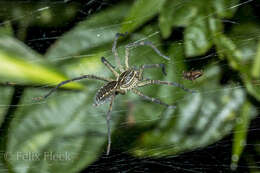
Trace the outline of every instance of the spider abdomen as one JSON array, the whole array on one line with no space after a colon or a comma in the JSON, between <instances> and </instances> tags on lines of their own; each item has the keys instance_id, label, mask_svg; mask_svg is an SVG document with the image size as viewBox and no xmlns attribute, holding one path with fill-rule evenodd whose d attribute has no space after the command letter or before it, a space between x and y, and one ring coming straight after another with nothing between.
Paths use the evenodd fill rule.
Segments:
<instances>
[{"instance_id":1,"label":"spider abdomen","mask_svg":"<svg viewBox=\"0 0 260 173\"><path fill-rule=\"evenodd\" d=\"M100 88L96 95L95 100L95 106L97 106L104 103L110 99L113 94L113 91L114 93L117 86L117 81L112 81L108 83L107 84Z\"/></svg>"}]
</instances>

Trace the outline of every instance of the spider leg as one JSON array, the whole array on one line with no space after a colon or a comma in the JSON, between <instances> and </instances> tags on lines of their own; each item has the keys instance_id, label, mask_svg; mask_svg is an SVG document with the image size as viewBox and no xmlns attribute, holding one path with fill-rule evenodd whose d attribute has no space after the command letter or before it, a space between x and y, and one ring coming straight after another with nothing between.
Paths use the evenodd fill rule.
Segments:
<instances>
[{"instance_id":1,"label":"spider leg","mask_svg":"<svg viewBox=\"0 0 260 173\"><path fill-rule=\"evenodd\" d=\"M111 114L113 102L115 97L115 93L114 93L111 98L110 103L109 109L107 113L106 119L107 123L107 132L108 142L106 155L109 155L111 146L111 129L110 124Z\"/></svg>"},{"instance_id":2,"label":"spider leg","mask_svg":"<svg viewBox=\"0 0 260 173\"><path fill-rule=\"evenodd\" d=\"M130 52L129 48L131 48L127 45L125 48L125 65L128 70L129 67L129 56Z\"/></svg>"},{"instance_id":3,"label":"spider leg","mask_svg":"<svg viewBox=\"0 0 260 173\"><path fill-rule=\"evenodd\" d=\"M101 61L113 74L117 77L120 75L116 72L115 68L106 58L102 57L101 60Z\"/></svg>"},{"instance_id":4,"label":"spider leg","mask_svg":"<svg viewBox=\"0 0 260 173\"><path fill-rule=\"evenodd\" d=\"M169 108L176 108L176 106L167 104L156 98L150 97L145 95L138 90L136 89L132 89L133 92L144 99L155 103L158 104L165 106Z\"/></svg>"},{"instance_id":5,"label":"spider leg","mask_svg":"<svg viewBox=\"0 0 260 173\"><path fill-rule=\"evenodd\" d=\"M139 42L131 43L126 46L125 49L125 64L128 69L129 67L129 54L130 54L129 52L131 47L144 46L149 46L160 56L168 60L170 60L170 58L164 55L157 49L155 45L154 45L149 41L141 41Z\"/></svg>"},{"instance_id":6,"label":"spider leg","mask_svg":"<svg viewBox=\"0 0 260 173\"><path fill-rule=\"evenodd\" d=\"M144 81L139 82L137 85L137 87L141 87L143 86L155 84L160 85L165 85L174 86L182 89L187 92L195 93L196 91L189 89L185 88L184 86L180 84L175 82L171 82L158 80L144 79Z\"/></svg>"},{"instance_id":7,"label":"spider leg","mask_svg":"<svg viewBox=\"0 0 260 173\"><path fill-rule=\"evenodd\" d=\"M61 82L54 88L48 92L45 96L39 98L43 99L42 98L46 99L48 96L49 96L60 87L63 85L67 84L67 83L83 79L87 78L88 79L92 79L99 80L107 82L111 81L111 79L107 79L107 78L100 77L93 75L84 75L79 77L78 77L70 79L71 80L68 80Z\"/></svg>"},{"instance_id":8,"label":"spider leg","mask_svg":"<svg viewBox=\"0 0 260 173\"><path fill-rule=\"evenodd\" d=\"M162 68L162 71L164 75L168 75L166 74L165 65L165 64L145 64L141 66L139 70L139 78L138 76L139 80L142 80L143 76L142 76L144 69L149 68Z\"/></svg>"},{"instance_id":9,"label":"spider leg","mask_svg":"<svg viewBox=\"0 0 260 173\"><path fill-rule=\"evenodd\" d=\"M112 50L112 51L114 54L116 62L119 68L120 72L123 72L124 71L119 58L118 53L116 49L118 39L120 36L124 36L128 33L123 34L121 33L116 33L116 34L113 45Z\"/></svg>"}]
</instances>

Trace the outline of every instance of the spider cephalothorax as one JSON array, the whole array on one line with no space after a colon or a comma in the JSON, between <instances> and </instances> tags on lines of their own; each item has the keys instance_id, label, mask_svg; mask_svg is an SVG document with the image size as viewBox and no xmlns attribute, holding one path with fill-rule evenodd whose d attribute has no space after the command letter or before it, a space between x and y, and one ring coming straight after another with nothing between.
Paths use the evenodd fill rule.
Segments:
<instances>
[{"instance_id":1,"label":"spider cephalothorax","mask_svg":"<svg viewBox=\"0 0 260 173\"><path fill-rule=\"evenodd\" d=\"M131 89L135 87L136 87L136 85L138 81L138 73L139 75L138 71L137 71L130 69L126 71L125 71L122 73L120 75L117 80L119 87L121 90L125 90L126 91Z\"/></svg>"},{"instance_id":2,"label":"spider cephalothorax","mask_svg":"<svg viewBox=\"0 0 260 173\"><path fill-rule=\"evenodd\" d=\"M123 66L121 65L116 48L118 37L126 35L124 34L117 33L113 44L112 51L114 53L116 62L119 69L120 73L116 71L114 66L110 64L110 62L103 57L101 59L102 63L114 74L115 78L116 79L112 79L101 77L94 75L85 75L68 80L64 81L60 83L42 98L46 98L50 95L61 86L70 82L71 82L87 78L88 79L92 79L99 80L107 82L104 86L99 89L97 93L95 98L94 105L97 106L106 102L106 101L110 101L110 105L107 114L108 141L107 152L107 156L110 151L111 142L110 121L110 114L112 110L112 106L115 96L119 94L126 94L127 91L131 91L146 100L159 104L163 105L169 108L175 108L175 105L169 105L156 98L153 98L145 95L136 88L141 87L148 85L166 85L175 86L181 88L187 92L194 92L185 88L180 84L172 82L143 78L143 73L144 69L151 68L161 68L164 75L166 75L165 68L164 64L146 64L142 65L138 68L134 68L129 66L129 51L131 47L142 46L146 45L151 47L158 55L168 60L170 59L161 53L151 42L145 41L137 42L130 44L126 45L125 58L125 65Z\"/></svg>"}]
</instances>

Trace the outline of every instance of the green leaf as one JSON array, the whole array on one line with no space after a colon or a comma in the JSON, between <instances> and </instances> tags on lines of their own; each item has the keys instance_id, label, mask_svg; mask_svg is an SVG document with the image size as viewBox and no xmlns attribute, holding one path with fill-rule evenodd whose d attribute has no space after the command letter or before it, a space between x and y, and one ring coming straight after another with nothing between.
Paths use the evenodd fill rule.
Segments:
<instances>
[{"instance_id":1,"label":"green leaf","mask_svg":"<svg viewBox=\"0 0 260 173\"><path fill-rule=\"evenodd\" d=\"M237 70L241 73L242 79L249 93L254 96L257 100L260 100L260 90L258 86L257 87L256 82L250 75L251 64L249 64L243 61L242 51L238 50L236 46L231 39L223 35L220 35L216 37L216 44L219 55L223 56L221 57L226 57L230 65L233 69Z\"/></svg>"},{"instance_id":2,"label":"green leaf","mask_svg":"<svg viewBox=\"0 0 260 173\"><path fill-rule=\"evenodd\" d=\"M148 0L136 0L132 6L130 12L124 21L122 27L120 31L123 32L132 32L136 29L141 26L146 22L155 17L160 10L160 9L163 5L165 1L166 0L152 0L154 1Z\"/></svg>"},{"instance_id":3,"label":"green leaf","mask_svg":"<svg viewBox=\"0 0 260 173\"><path fill-rule=\"evenodd\" d=\"M256 73L259 71L258 54L258 45L260 42L259 36L260 34L260 27L258 24L250 23L243 23L239 25L234 27L233 27L229 35L236 47L236 49L240 51L242 56L239 59L237 63L240 72L245 85L249 93L255 97L256 99L260 100L260 88L258 87L258 83L255 77L259 77L259 74Z\"/></svg>"},{"instance_id":4,"label":"green leaf","mask_svg":"<svg viewBox=\"0 0 260 173\"><path fill-rule=\"evenodd\" d=\"M86 56L83 55L82 57L76 60L68 60L64 62L59 66L61 70L65 72L68 77L73 78L78 76L82 76L84 74L100 74L100 76L106 77L110 77L111 75L112 74L108 73L107 74L108 70L104 68L104 64L101 61L101 57L103 56L107 58L108 57L106 52L104 50L100 49L96 53Z\"/></svg>"},{"instance_id":5,"label":"green leaf","mask_svg":"<svg viewBox=\"0 0 260 173\"><path fill-rule=\"evenodd\" d=\"M216 66L214 66L205 70L204 75L207 80L202 80L199 85L200 89L198 93L193 94L187 93L183 99L177 100L177 109L167 109L158 123L153 130L145 132L137 138L136 144L132 151L135 155L141 157L160 157L179 153L208 145L222 138L226 135L231 132L233 125L241 106L245 100L245 92L241 89L233 89L232 85L225 86L224 88L218 84L219 79L220 69Z\"/></svg>"},{"instance_id":6,"label":"green leaf","mask_svg":"<svg viewBox=\"0 0 260 173\"><path fill-rule=\"evenodd\" d=\"M160 12L159 19L159 26L163 37L166 38L170 36L172 27L171 24L171 18L172 10L168 10L171 9L172 9L172 7L168 5L172 5L171 1L167 0L166 1L163 6Z\"/></svg>"},{"instance_id":7,"label":"green leaf","mask_svg":"<svg viewBox=\"0 0 260 173\"><path fill-rule=\"evenodd\" d=\"M216 0L208 1L204 0L196 1L171 0L167 0L164 4L160 12L159 23L160 28L162 32L163 38L168 38L171 33L171 29L174 27L188 27L191 25L196 25L197 22L196 19L202 16L204 21L206 21L210 18L215 18L219 20L222 18L231 18L236 10L236 7L239 1L237 0ZM202 27L207 29L208 25L211 23L207 23ZM210 37L207 38L215 39Z\"/></svg>"},{"instance_id":8,"label":"green leaf","mask_svg":"<svg viewBox=\"0 0 260 173\"><path fill-rule=\"evenodd\" d=\"M218 34L215 38L215 42L217 49L218 55L223 58L224 57L226 57L229 62L231 67L234 69L238 70L240 69L242 70L240 65L239 64L242 60L242 54L236 47L236 46L230 38L222 34Z\"/></svg>"},{"instance_id":9,"label":"green leaf","mask_svg":"<svg viewBox=\"0 0 260 173\"><path fill-rule=\"evenodd\" d=\"M256 78L260 78L260 41L258 41L256 54L255 57L253 64L252 72L251 72L253 77Z\"/></svg>"},{"instance_id":10,"label":"green leaf","mask_svg":"<svg viewBox=\"0 0 260 173\"><path fill-rule=\"evenodd\" d=\"M251 78L247 75L243 75L242 78L243 76L243 80L247 90L248 90L249 94L250 94L256 98L258 100L260 100L260 92L259 83L258 81Z\"/></svg>"},{"instance_id":11,"label":"green leaf","mask_svg":"<svg viewBox=\"0 0 260 173\"><path fill-rule=\"evenodd\" d=\"M11 101L13 92L13 88L9 87L1 87L0 85L0 127L4 119L4 117Z\"/></svg>"},{"instance_id":12,"label":"green leaf","mask_svg":"<svg viewBox=\"0 0 260 173\"><path fill-rule=\"evenodd\" d=\"M241 74L242 79L249 93L255 97L256 99L260 100L260 90L254 77L256 73L252 73L254 69L257 72L258 64L253 62L253 61L257 62L257 46L259 41L258 36L260 33L260 28L258 25L251 23L243 23L238 26L233 27L229 37L222 34L217 34L214 40L216 45L218 53L221 57L226 57L230 65L233 69L238 70Z\"/></svg>"},{"instance_id":13,"label":"green leaf","mask_svg":"<svg viewBox=\"0 0 260 173\"><path fill-rule=\"evenodd\" d=\"M209 27L208 25L211 35L213 41L214 41L216 36L221 33L223 32L223 24L221 23L221 19L217 18L213 16L209 16L211 17L208 17L208 23Z\"/></svg>"},{"instance_id":14,"label":"green leaf","mask_svg":"<svg viewBox=\"0 0 260 173\"><path fill-rule=\"evenodd\" d=\"M253 110L253 106L248 102L247 102L243 105L242 109L241 114L236 121L236 124L234 128L234 132L232 152L232 158L231 169L235 170L237 167L238 162L241 155L246 144L247 133L250 121L250 120L252 117L252 115L256 115L256 110ZM255 112L252 112L253 111Z\"/></svg>"},{"instance_id":15,"label":"green leaf","mask_svg":"<svg viewBox=\"0 0 260 173\"><path fill-rule=\"evenodd\" d=\"M239 0L215 0L211 1L211 2L215 12L218 16L218 17L223 18L231 18L234 14L236 10L238 3L239 5Z\"/></svg>"},{"instance_id":16,"label":"green leaf","mask_svg":"<svg viewBox=\"0 0 260 173\"><path fill-rule=\"evenodd\" d=\"M251 73L247 75L249 75L255 78L259 78L260 76L260 68L259 63L260 65L259 56L259 49L260 41L259 37L260 33L260 27L258 24L250 23L241 23L240 25L233 27L229 35L229 36L235 44L238 50L240 50L242 54L243 59L241 63L245 63L249 65L247 65L250 69Z\"/></svg>"},{"instance_id":17,"label":"green leaf","mask_svg":"<svg viewBox=\"0 0 260 173\"><path fill-rule=\"evenodd\" d=\"M188 88L192 89L191 87L192 85L188 82L184 80L183 79L182 75L183 71L186 71L186 66L184 57L184 46L175 42L170 47L169 51L169 55L172 57L171 62L167 63L166 69L167 71L167 76L163 76L164 81L173 81L181 84ZM176 87L171 87L161 86L159 90L159 92L158 96L165 99L163 100L167 102L167 103L174 104L175 104L175 100L178 100L183 98L186 93L186 92Z\"/></svg>"},{"instance_id":18,"label":"green leaf","mask_svg":"<svg viewBox=\"0 0 260 173\"><path fill-rule=\"evenodd\" d=\"M53 45L51 47L46 53L46 57L51 60L62 60L72 58L75 56L75 59L79 54L85 53L85 56L80 57L88 57L89 51L91 49L99 47L111 42L115 38L115 34L119 31L120 23L128 10L127 5L121 4L103 11L95 15L88 18L84 21L79 23L76 27L71 30L64 35Z\"/></svg>"},{"instance_id":19,"label":"green leaf","mask_svg":"<svg viewBox=\"0 0 260 173\"><path fill-rule=\"evenodd\" d=\"M20 105L27 105L19 107L14 116L15 118L12 122L9 130L7 146L7 152L10 153L10 158L8 162L12 167L15 173L53 172L58 173L65 172L69 173L78 172L98 158L107 139L107 130L105 117L108 107L108 105L101 106L97 108L92 106L93 94L81 92L77 93L68 92L60 92L45 102L34 104L31 102L31 98L46 93L38 89L27 89ZM114 116L112 112L112 130L113 128L113 123L118 115ZM92 85L89 90L95 90L97 87Z\"/></svg>"},{"instance_id":20,"label":"green leaf","mask_svg":"<svg viewBox=\"0 0 260 173\"><path fill-rule=\"evenodd\" d=\"M162 35L164 38L168 38L170 36L172 27L185 27L189 25L191 21L192 18L196 16L198 12L198 8L191 2L193 1L187 2L180 0L171 1L173 0L167 0L164 4L160 12L159 21L159 26L162 33Z\"/></svg>"},{"instance_id":21,"label":"green leaf","mask_svg":"<svg viewBox=\"0 0 260 173\"><path fill-rule=\"evenodd\" d=\"M1 75L0 81L5 82L12 82L24 84L41 84L45 85L49 83L58 83L67 79L64 75L59 72L52 67L47 62L42 59L40 55L36 53L25 45L19 41L10 37L6 36L1 36L0 43L0 67L1 71L0 72L0 77ZM66 88L78 89L83 87L79 84L75 83L67 84Z\"/></svg>"},{"instance_id":22,"label":"green leaf","mask_svg":"<svg viewBox=\"0 0 260 173\"><path fill-rule=\"evenodd\" d=\"M260 40L259 38L260 32L260 25L259 25L252 23L240 23L242 24L233 27L229 35L228 35L232 40L235 44L237 48L242 54L242 58L243 58L241 63L244 62L250 63L250 65L252 64L252 60L255 59L256 55L257 45Z\"/></svg>"},{"instance_id":23,"label":"green leaf","mask_svg":"<svg viewBox=\"0 0 260 173\"><path fill-rule=\"evenodd\" d=\"M185 30L184 32L184 36L185 52L186 56L190 57L205 54L212 45L212 41L210 38L210 32L208 26L207 20L204 19L206 18L202 16L198 16Z\"/></svg>"}]
</instances>

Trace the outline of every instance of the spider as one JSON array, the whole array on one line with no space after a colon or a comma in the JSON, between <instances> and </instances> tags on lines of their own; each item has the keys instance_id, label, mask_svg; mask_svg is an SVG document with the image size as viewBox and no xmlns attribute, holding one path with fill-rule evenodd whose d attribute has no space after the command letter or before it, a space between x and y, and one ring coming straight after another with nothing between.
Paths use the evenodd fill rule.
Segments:
<instances>
[{"instance_id":1,"label":"spider","mask_svg":"<svg viewBox=\"0 0 260 173\"><path fill-rule=\"evenodd\" d=\"M193 69L190 71L186 71L188 72L183 71L183 78L187 80L191 80L192 81L202 76L203 75L203 71L201 70L193 70Z\"/></svg>"},{"instance_id":2,"label":"spider","mask_svg":"<svg viewBox=\"0 0 260 173\"><path fill-rule=\"evenodd\" d=\"M146 64L142 65L138 68L129 66L129 54L130 48L140 46L149 46L160 56L168 60L170 59L161 53L151 42L147 41L143 41L131 43L125 46L125 65L123 66L121 65L118 53L116 48L118 39L120 36L124 36L127 34L117 33L114 40L112 51L115 57L116 62L120 72L119 73L114 69L116 69L106 58L102 57L101 61L114 75L116 79L115 80L97 76L95 75L84 75L64 81L60 82L56 87L51 90L44 96L39 98L45 99L49 96L60 87L70 82L77 81L83 79L90 79L99 80L107 82L104 86L100 88L96 94L93 106L98 106L108 101L110 101L109 109L106 115L107 129L107 135L108 141L106 154L109 155L111 144L111 130L110 123L112 107L113 101L114 103L115 96L119 94L124 95L129 91L131 91L146 100L165 106L169 108L175 108L175 106L167 104L156 98L150 97L145 95L136 88L154 84L159 85L168 85L178 87L188 92L194 92L186 88L180 84L174 82L170 82L145 78L143 78L143 73L144 69L151 68L161 68L164 75L166 75L165 68L165 64Z\"/></svg>"}]
</instances>

